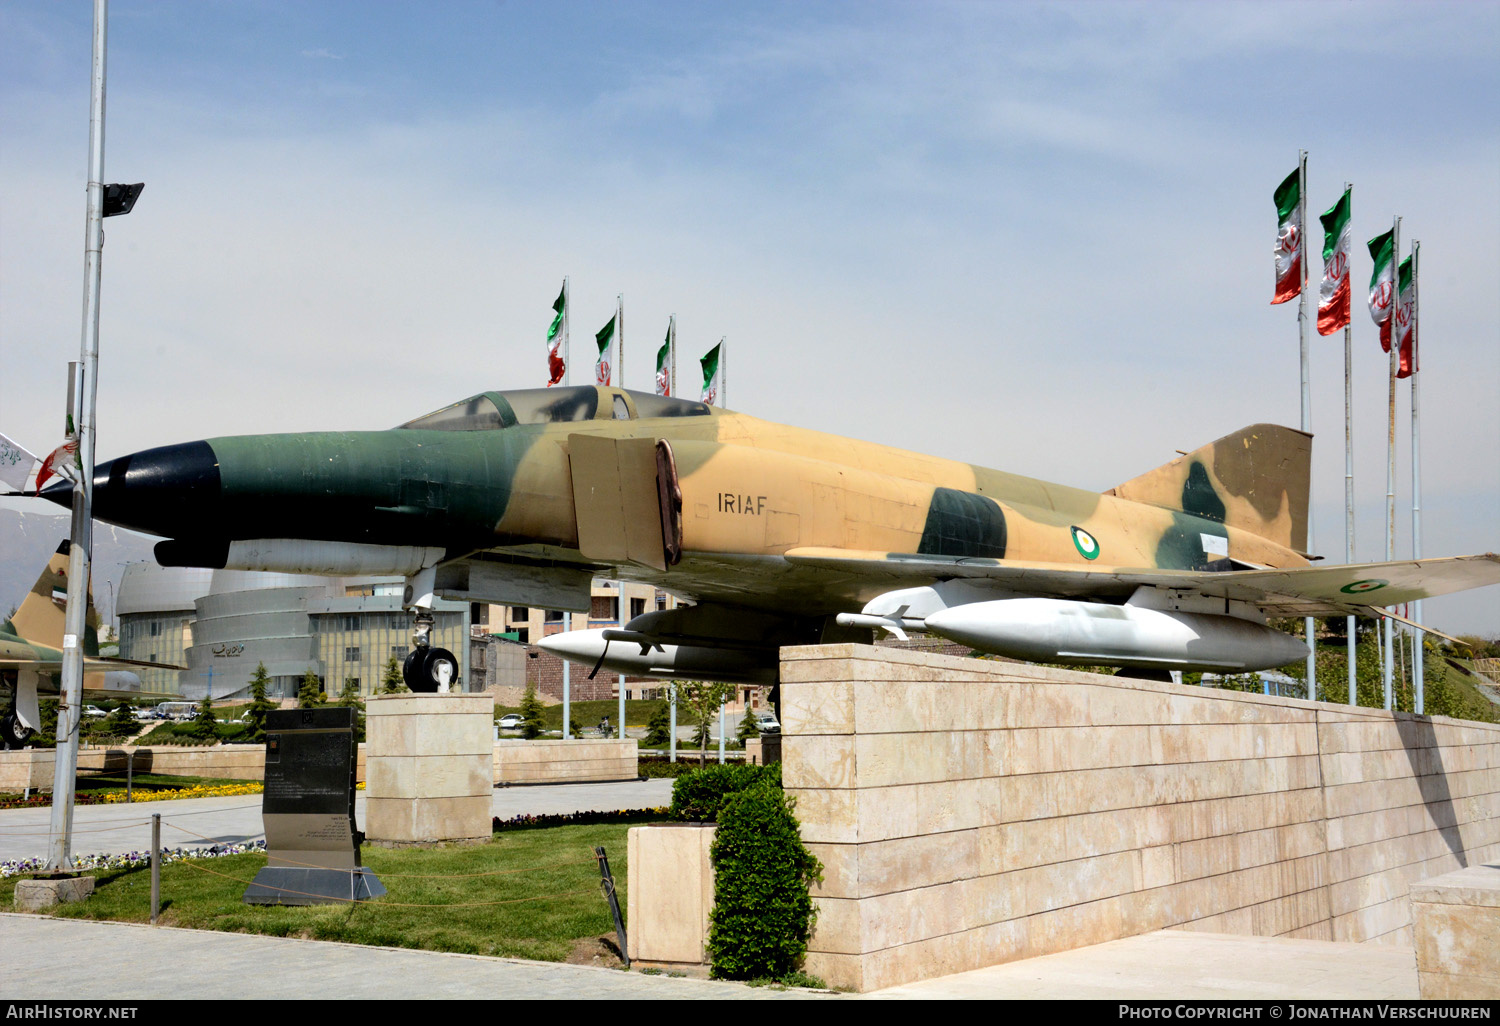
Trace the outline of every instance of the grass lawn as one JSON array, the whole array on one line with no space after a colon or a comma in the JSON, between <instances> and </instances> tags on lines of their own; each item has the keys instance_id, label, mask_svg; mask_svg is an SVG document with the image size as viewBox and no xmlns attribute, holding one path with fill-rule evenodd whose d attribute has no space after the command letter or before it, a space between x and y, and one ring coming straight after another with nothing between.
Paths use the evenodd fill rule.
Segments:
<instances>
[{"instance_id":1,"label":"grass lawn","mask_svg":"<svg viewBox=\"0 0 1500 1026\"><path fill-rule=\"evenodd\" d=\"M593 730L602 718L608 716L612 730L618 726L618 700L599 700L569 703L571 718L585 730ZM668 704L664 701L628 700L626 704L626 727L645 727L658 706L665 708ZM560 730L562 725L562 704L545 706L542 719L547 730ZM495 714L497 718L507 713L521 713L520 707L496 706ZM683 716L683 709L679 706L679 717Z\"/></svg>"},{"instance_id":2,"label":"grass lawn","mask_svg":"<svg viewBox=\"0 0 1500 1026\"><path fill-rule=\"evenodd\" d=\"M304 907L241 904L244 889L267 860L264 855L242 855L174 863L162 867L163 925L564 962L577 951L598 952L602 938L615 945L613 921L602 891L593 846L606 847L623 915L626 904L626 834L630 823L502 831L485 845L391 850L366 845L362 859L386 887L389 894L372 902ZM49 915L68 918L149 922L150 869L93 870L97 887L89 900L51 908ZM11 906L16 878L0 880L0 905Z\"/></svg>"}]
</instances>

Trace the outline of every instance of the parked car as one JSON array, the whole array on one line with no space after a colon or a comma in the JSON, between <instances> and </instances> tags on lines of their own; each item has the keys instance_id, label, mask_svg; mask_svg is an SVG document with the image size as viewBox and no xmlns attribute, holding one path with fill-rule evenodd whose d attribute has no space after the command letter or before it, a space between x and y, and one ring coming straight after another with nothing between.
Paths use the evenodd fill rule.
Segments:
<instances>
[{"instance_id":1,"label":"parked car","mask_svg":"<svg viewBox=\"0 0 1500 1026\"><path fill-rule=\"evenodd\" d=\"M779 721L773 713L768 712L757 715L755 721L757 729L762 733L781 733L781 726Z\"/></svg>"},{"instance_id":2,"label":"parked car","mask_svg":"<svg viewBox=\"0 0 1500 1026\"><path fill-rule=\"evenodd\" d=\"M108 715L103 709L93 705L88 705L83 708L83 715L87 717L104 717Z\"/></svg>"},{"instance_id":3,"label":"parked car","mask_svg":"<svg viewBox=\"0 0 1500 1026\"><path fill-rule=\"evenodd\" d=\"M510 713L502 716L498 721L499 728L505 730L515 730L522 729L524 722L524 717L517 713Z\"/></svg>"}]
</instances>

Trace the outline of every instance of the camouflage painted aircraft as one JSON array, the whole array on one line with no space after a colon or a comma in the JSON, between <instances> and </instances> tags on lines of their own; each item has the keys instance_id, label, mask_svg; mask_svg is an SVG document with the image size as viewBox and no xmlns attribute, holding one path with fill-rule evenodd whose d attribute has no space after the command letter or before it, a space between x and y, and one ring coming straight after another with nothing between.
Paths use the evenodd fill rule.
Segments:
<instances>
[{"instance_id":1,"label":"camouflage painted aircraft","mask_svg":"<svg viewBox=\"0 0 1500 1026\"><path fill-rule=\"evenodd\" d=\"M59 693L57 677L61 670L70 542L63 541L11 618L0 624L0 678L11 696L0 719L0 744L17 748L41 723L38 700L38 692ZM179 669L165 664L100 657L97 634L99 619L90 594L83 640L85 691L115 697L151 697L136 674L122 667L133 666Z\"/></svg>"},{"instance_id":2,"label":"camouflage painted aircraft","mask_svg":"<svg viewBox=\"0 0 1500 1026\"><path fill-rule=\"evenodd\" d=\"M1304 644L1265 625L1266 616L1374 615L1371 602L1389 605L1500 582L1500 557L1492 555L1314 568L1305 552L1311 436L1262 424L1236 432L1101 494L765 421L691 401L591 386L482 393L387 431L228 436L144 451L97 467L93 511L102 520L165 537L155 550L161 564L325 574L394 574L407 576L406 606L418 612L418 641L405 670L413 687L430 691L453 655L424 647L423 612L434 596L562 610L588 611L592 578L618 578L656 585L691 604L635 617L622 629L553 635L541 644L562 657L631 674L767 682L777 679L777 647L925 631L991 653L1050 662L1118 665L1158 674L1171 669L1251 670L1286 664L1305 655ZM42 494L66 505L66 486Z\"/></svg>"}]
</instances>

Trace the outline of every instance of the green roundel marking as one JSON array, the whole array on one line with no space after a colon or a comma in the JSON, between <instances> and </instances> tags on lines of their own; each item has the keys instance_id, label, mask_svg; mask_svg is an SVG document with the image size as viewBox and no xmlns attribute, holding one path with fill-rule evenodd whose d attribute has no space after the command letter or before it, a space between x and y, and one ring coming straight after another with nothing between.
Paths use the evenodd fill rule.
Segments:
<instances>
[{"instance_id":1,"label":"green roundel marking","mask_svg":"<svg viewBox=\"0 0 1500 1026\"><path fill-rule=\"evenodd\" d=\"M1100 555L1100 547L1098 541L1088 532L1076 526L1072 526L1071 531L1073 541L1079 553L1086 559L1093 560Z\"/></svg>"},{"instance_id":2,"label":"green roundel marking","mask_svg":"<svg viewBox=\"0 0 1500 1026\"><path fill-rule=\"evenodd\" d=\"M1387 586L1388 581L1377 579L1366 579L1343 586L1339 591L1349 594L1357 594L1372 591Z\"/></svg>"}]
</instances>

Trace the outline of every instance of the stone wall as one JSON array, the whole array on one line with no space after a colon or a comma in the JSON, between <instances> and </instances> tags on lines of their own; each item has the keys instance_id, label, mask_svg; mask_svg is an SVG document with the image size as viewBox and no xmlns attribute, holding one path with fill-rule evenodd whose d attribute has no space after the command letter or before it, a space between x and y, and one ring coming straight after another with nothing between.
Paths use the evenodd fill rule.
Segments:
<instances>
[{"instance_id":1,"label":"stone wall","mask_svg":"<svg viewBox=\"0 0 1500 1026\"><path fill-rule=\"evenodd\" d=\"M494 743L494 782L520 784L635 780L638 776L637 739L503 740Z\"/></svg>"},{"instance_id":2,"label":"stone wall","mask_svg":"<svg viewBox=\"0 0 1500 1026\"><path fill-rule=\"evenodd\" d=\"M1168 928L1347 941L1412 942L1408 890L1413 882L1500 856L1500 727L972 659L844 645L782 651L783 772L808 844L826 866L808 969L831 984L867 990Z\"/></svg>"}]
</instances>

